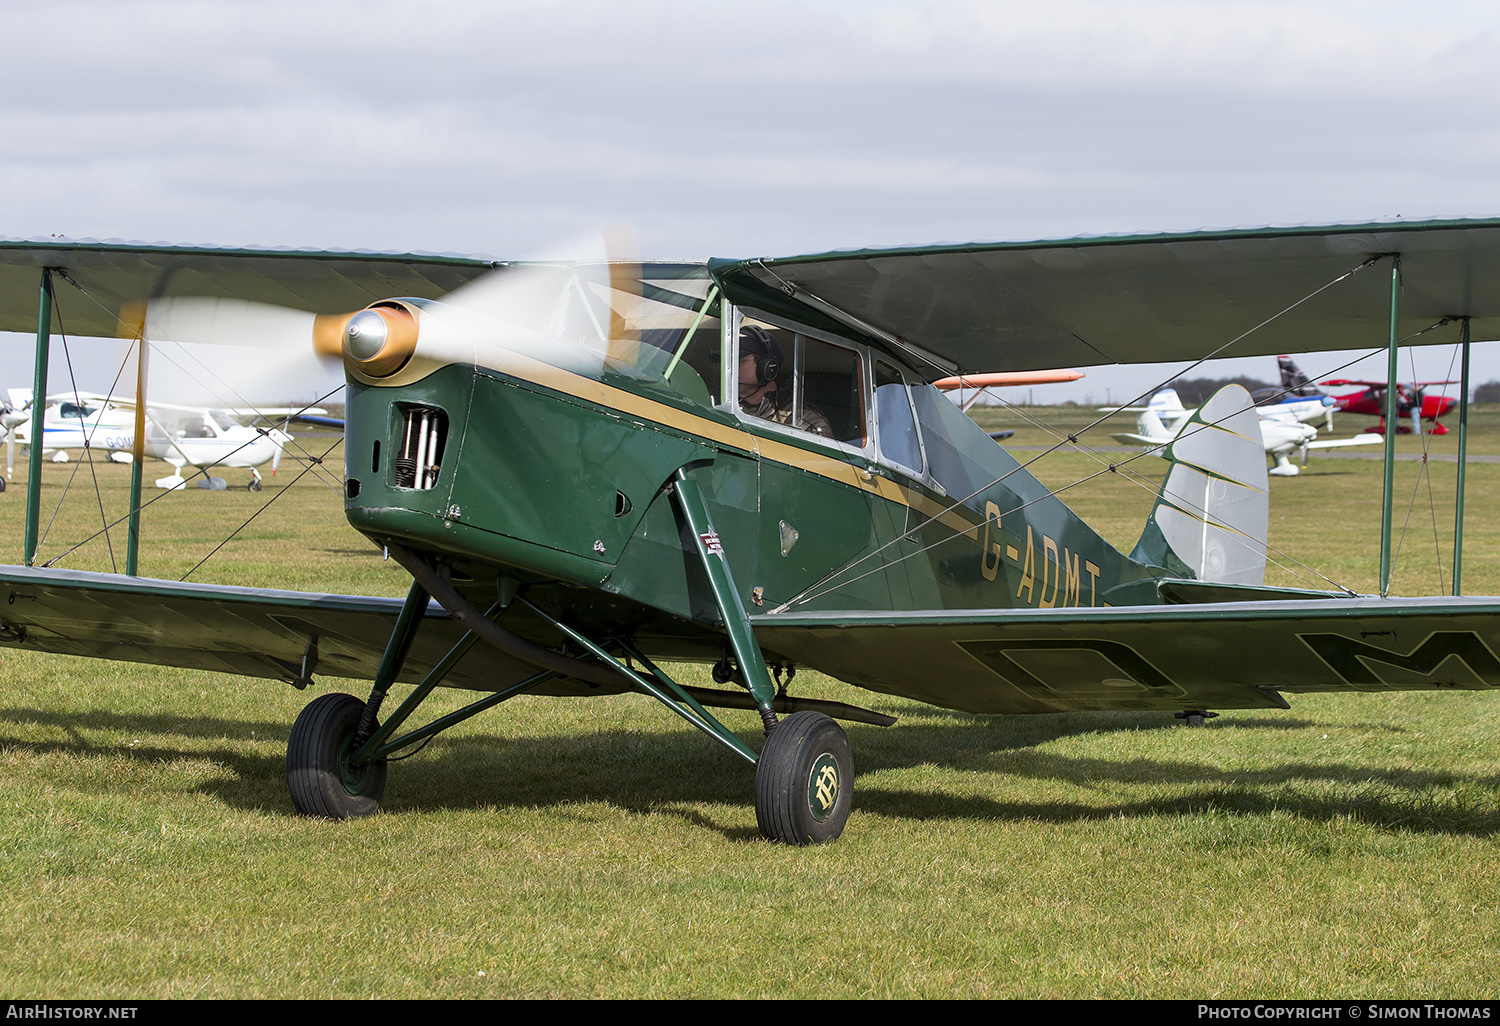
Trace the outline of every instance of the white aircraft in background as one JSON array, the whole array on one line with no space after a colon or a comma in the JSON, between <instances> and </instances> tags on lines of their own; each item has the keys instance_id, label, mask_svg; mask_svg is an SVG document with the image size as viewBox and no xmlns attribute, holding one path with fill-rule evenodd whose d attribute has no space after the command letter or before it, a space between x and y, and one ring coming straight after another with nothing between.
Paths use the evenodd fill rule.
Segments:
<instances>
[{"instance_id":1,"label":"white aircraft in background","mask_svg":"<svg viewBox=\"0 0 1500 1026\"><path fill-rule=\"evenodd\" d=\"M1285 419L1285 415L1290 415L1297 421L1306 423L1322 418L1327 429L1333 430L1333 412L1338 408L1336 399L1326 394L1303 374L1290 357L1284 355L1277 358L1281 386L1259 389L1251 393L1252 399L1262 411L1277 415L1278 419Z\"/></svg>"},{"instance_id":2,"label":"white aircraft in background","mask_svg":"<svg viewBox=\"0 0 1500 1026\"><path fill-rule=\"evenodd\" d=\"M205 469L217 466L250 469L249 490L259 491L263 483L258 467L270 462L275 473L285 444L293 438L282 429L250 427L239 422L238 416L287 417L301 413L321 414L326 411L297 408L251 409L215 409L148 402L144 452L175 467L173 475L155 480L156 487L173 490L184 488L183 466ZM108 451L113 461L129 463L134 449L136 413L134 399L87 393L69 393L49 397L43 418L42 452L54 452L54 462L67 462L69 449L93 448ZM32 419L28 414L25 421L10 430L8 439L31 445ZM10 389L11 405L19 411L31 408L30 389ZM229 486L222 477L204 476L198 487L222 491Z\"/></svg>"},{"instance_id":3,"label":"white aircraft in background","mask_svg":"<svg viewBox=\"0 0 1500 1026\"><path fill-rule=\"evenodd\" d=\"M1274 476L1296 476L1300 469L1287 458L1292 451L1300 449L1305 463L1308 450L1383 443L1382 435L1370 433L1360 434L1348 439L1317 441L1317 430L1309 424L1300 422L1293 411L1279 411L1274 407L1256 407L1264 448L1277 462L1267 473ZM1146 408L1132 407L1113 408L1115 412L1138 412L1137 433L1111 433L1112 438L1123 443L1156 449L1158 455L1185 427L1194 410L1183 408L1175 388L1158 391Z\"/></svg>"}]
</instances>

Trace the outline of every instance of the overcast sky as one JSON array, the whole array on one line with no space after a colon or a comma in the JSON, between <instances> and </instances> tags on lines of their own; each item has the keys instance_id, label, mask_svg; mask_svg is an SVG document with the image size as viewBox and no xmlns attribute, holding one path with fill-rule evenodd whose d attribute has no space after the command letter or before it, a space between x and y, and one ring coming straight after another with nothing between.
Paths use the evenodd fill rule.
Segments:
<instances>
[{"instance_id":1,"label":"overcast sky","mask_svg":"<svg viewBox=\"0 0 1500 1026\"><path fill-rule=\"evenodd\" d=\"M0 65L0 235L458 252L522 258L600 224L633 221L646 258L779 255L853 247L1249 225L1500 214L1495 172L1500 144L1500 4L1425 1L1052 0L1023 2L700 0L469 2L52 2L0 11L6 54ZM1114 398L1165 371L1102 371L1048 394ZM1419 377L1446 377L1447 352L1418 363ZM1500 355L1482 353L1475 378L1500 377ZM1270 378L1275 368L1265 358L1234 366ZM13 355L4 385L30 380Z\"/></svg>"}]
</instances>

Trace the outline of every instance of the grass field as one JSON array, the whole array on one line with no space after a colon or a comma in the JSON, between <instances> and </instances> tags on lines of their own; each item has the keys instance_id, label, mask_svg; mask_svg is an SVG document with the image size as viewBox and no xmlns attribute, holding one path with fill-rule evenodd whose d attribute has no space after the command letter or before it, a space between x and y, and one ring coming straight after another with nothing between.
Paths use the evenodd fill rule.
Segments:
<instances>
[{"instance_id":1,"label":"grass field","mask_svg":"<svg viewBox=\"0 0 1500 1026\"><path fill-rule=\"evenodd\" d=\"M895 728L849 726L858 774L854 813L840 842L811 850L778 847L757 838L750 770L636 695L579 702L521 698L442 735L411 760L393 764L383 814L354 822L315 822L294 816L283 782L287 730L309 695L263 680L0 652L0 991L16 997L237 997L1490 997L1499 993L1500 700L1476 693L1294 697L1291 712L1227 712L1200 731L1156 713L990 718L932 709L799 673L809 693L878 708L902 718ZM278 500L190 579L372 594L403 594L406 576L343 523L339 493L286 463L263 493L186 491L162 498L146 512L141 572L178 579L270 497ZM1311 584L1322 576L1364 592L1376 587L1381 463L1314 458L1302 478L1272 481L1273 582ZM1437 593L1451 582L1453 464L1431 463L1432 510L1418 462L1398 464L1397 495L1419 497L1403 539L1394 592ZM77 469L41 554L52 558L124 511L129 468L99 462L100 500L88 465L46 466L43 523ZM1500 594L1500 463L1470 465L1463 591ZM1119 545L1135 542L1152 494L1113 473L1065 493L1066 500ZM0 501L0 560L20 561L24 469ZM1037 463L1038 476L1057 487L1099 467L1087 456L1062 451ZM1476 410L1471 453L1500 454L1500 408ZM109 569L101 538L60 561L62 567ZM1068 431L1083 426L1083 410L1038 409ZM1015 446L1046 445L1046 434L1021 420ZM1154 487L1166 465L1145 458L1129 465ZM753 714L726 713L728 723L754 738ZM1018 413L982 411L986 427L1020 420ZM325 688L365 693L365 685L328 680ZM318 454L337 439L298 438Z\"/></svg>"}]
</instances>

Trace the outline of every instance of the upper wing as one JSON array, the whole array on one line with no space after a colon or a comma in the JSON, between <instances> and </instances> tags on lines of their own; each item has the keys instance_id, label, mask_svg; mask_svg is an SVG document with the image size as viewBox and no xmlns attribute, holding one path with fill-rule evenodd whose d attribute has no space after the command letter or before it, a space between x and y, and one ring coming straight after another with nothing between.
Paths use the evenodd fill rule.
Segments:
<instances>
[{"instance_id":1,"label":"upper wing","mask_svg":"<svg viewBox=\"0 0 1500 1026\"><path fill-rule=\"evenodd\" d=\"M1213 709L1285 706L1282 691L1500 689L1500 599L1429 598L1392 600L1327 597L1138 607L886 613L860 611L762 615L753 618L757 637L766 650L861 686L942 706L986 713L1054 712L1099 709ZM1163 582L1161 586L1176 601L1273 594L1275 590L1202 585L1198 582Z\"/></svg>"},{"instance_id":2,"label":"upper wing","mask_svg":"<svg viewBox=\"0 0 1500 1026\"><path fill-rule=\"evenodd\" d=\"M401 607L402 600L172 582L83 572L0 566L0 647L148 663L294 681L305 674L372 680ZM535 675L538 668L511 658L487 644L474 645L444 680L444 685L494 691ZM466 631L433 603L419 629L399 679L408 682L419 680L445 656ZM601 693L616 690L606 686L555 683L535 689L546 694Z\"/></svg>"},{"instance_id":3,"label":"upper wing","mask_svg":"<svg viewBox=\"0 0 1500 1026\"><path fill-rule=\"evenodd\" d=\"M0 330L33 333L36 329L39 286L43 268L61 269L96 301L70 303L60 326L70 334L115 337L120 334L117 316L126 303L162 296L226 297L322 313L354 311L375 300L394 297L438 298L497 265L493 260L455 255L171 246L128 242L0 239Z\"/></svg>"},{"instance_id":4,"label":"upper wing","mask_svg":"<svg viewBox=\"0 0 1500 1026\"><path fill-rule=\"evenodd\" d=\"M854 327L877 339L924 350L941 366L1013 371L1054 367L1194 359L1247 332L1375 256L1401 254L1400 334L1408 335L1444 317L1470 316L1473 339L1500 338L1500 220L1457 220L1092 237L1025 243L988 243L842 252L774 259L710 261L710 269L733 301L812 325ZM1236 356L1383 346L1389 337L1390 263L1382 260L1321 293L1274 322L1273 330L1255 331L1223 355ZM1445 341L1438 332L1413 341Z\"/></svg>"}]
</instances>

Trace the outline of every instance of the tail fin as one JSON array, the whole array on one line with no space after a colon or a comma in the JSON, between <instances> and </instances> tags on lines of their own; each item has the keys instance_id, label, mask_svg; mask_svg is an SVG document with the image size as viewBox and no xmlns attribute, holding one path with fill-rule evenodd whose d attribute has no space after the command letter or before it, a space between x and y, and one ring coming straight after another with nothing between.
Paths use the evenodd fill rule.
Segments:
<instances>
[{"instance_id":1,"label":"tail fin","mask_svg":"<svg viewBox=\"0 0 1500 1026\"><path fill-rule=\"evenodd\" d=\"M1268 477L1259 421L1247 391L1236 384L1223 387L1198 409L1162 455L1172 463L1133 558L1167 568L1170 572L1208 582L1260 585L1264 579L1268 525Z\"/></svg>"},{"instance_id":2,"label":"tail fin","mask_svg":"<svg viewBox=\"0 0 1500 1026\"><path fill-rule=\"evenodd\" d=\"M1322 391L1312 384L1305 374L1301 371L1290 357L1284 356L1278 356L1278 363L1282 389L1289 395L1303 397L1310 397L1320 395Z\"/></svg>"},{"instance_id":3,"label":"tail fin","mask_svg":"<svg viewBox=\"0 0 1500 1026\"><path fill-rule=\"evenodd\" d=\"M1180 414L1186 412L1178 394L1174 388L1166 388L1155 393L1148 404L1148 409L1164 415Z\"/></svg>"},{"instance_id":4,"label":"tail fin","mask_svg":"<svg viewBox=\"0 0 1500 1026\"><path fill-rule=\"evenodd\" d=\"M1153 439L1168 439L1173 435L1156 411L1149 409L1138 415L1137 426L1139 435Z\"/></svg>"}]
</instances>

